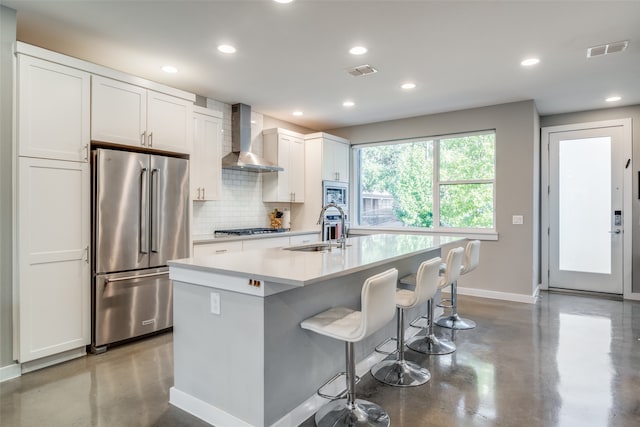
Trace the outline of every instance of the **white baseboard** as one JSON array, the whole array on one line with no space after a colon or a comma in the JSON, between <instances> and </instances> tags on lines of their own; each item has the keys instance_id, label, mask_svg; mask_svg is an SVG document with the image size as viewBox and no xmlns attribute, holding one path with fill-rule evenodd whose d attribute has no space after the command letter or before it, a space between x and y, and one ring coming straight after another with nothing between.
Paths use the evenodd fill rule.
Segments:
<instances>
[{"instance_id":1,"label":"white baseboard","mask_svg":"<svg viewBox=\"0 0 640 427\"><path fill-rule=\"evenodd\" d=\"M14 363L14 364L3 367L0 368L0 382L6 381L21 376L21 367L19 363Z\"/></svg>"},{"instance_id":2,"label":"white baseboard","mask_svg":"<svg viewBox=\"0 0 640 427\"><path fill-rule=\"evenodd\" d=\"M70 350L60 353L38 359L22 363L22 368L21 366L22 373L25 373L37 370L68 361L80 357L86 356L86 350L84 346L79 348Z\"/></svg>"},{"instance_id":3,"label":"white baseboard","mask_svg":"<svg viewBox=\"0 0 640 427\"><path fill-rule=\"evenodd\" d=\"M170 388L170 398L169 403L199 418L212 425L234 427L252 427L250 424L218 408L177 389L176 390L175 386Z\"/></svg>"},{"instance_id":4,"label":"white baseboard","mask_svg":"<svg viewBox=\"0 0 640 427\"><path fill-rule=\"evenodd\" d=\"M532 304L536 304L540 289L540 288L538 285L531 295L485 290L483 289L458 287L457 291L459 295L465 295L477 297L509 301Z\"/></svg>"}]
</instances>

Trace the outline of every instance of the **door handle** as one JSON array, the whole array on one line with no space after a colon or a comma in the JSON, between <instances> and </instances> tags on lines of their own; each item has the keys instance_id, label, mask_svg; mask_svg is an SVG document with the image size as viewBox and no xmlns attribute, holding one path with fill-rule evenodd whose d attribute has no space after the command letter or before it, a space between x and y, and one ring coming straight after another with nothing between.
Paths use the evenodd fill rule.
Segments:
<instances>
[{"instance_id":1,"label":"door handle","mask_svg":"<svg viewBox=\"0 0 640 427\"><path fill-rule=\"evenodd\" d=\"M140 252L147 255L149 243L147 237L148 232L147 228L148 214L148 187L147 168L142 168L141 173L140 207L139 230Z\"/></svg>"},{"instance_id":2,"label":"door handle","mask_svg":"<svg viewBox=\"0 0 640 427\"><path fill-rule=\"evenodd\" d=\"M159 198L160 172L159 168L153 168L151 174L151 195L152 199L151 204L151 251L157 254L158 250L159 222L159 206L160 202Z\"/></svg>"},{"instance_id":3,"label":"door handle","mask_svg":"<svg viewBox=\"0 0 640 427\"><path fill-rule=\"evenodd\" d=\"M621 230L619 229L617 229L613 231L609 231L608 233L613 234L620 234L621 232Z\"/></svg>"}]
</instances>

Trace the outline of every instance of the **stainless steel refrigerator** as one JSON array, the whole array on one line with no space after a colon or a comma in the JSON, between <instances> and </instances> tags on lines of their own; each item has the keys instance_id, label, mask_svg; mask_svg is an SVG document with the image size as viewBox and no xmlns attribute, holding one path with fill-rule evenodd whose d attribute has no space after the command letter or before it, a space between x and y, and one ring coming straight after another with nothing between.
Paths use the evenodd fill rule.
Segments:
<instances>
[{"instance_id":1,"label":"stainless steel refrigerator","mask_svg":"<svg viewBox=\"0 0 640 427\"><path fill-rule=\"evenodd\" d=\"M189 231L188 211L189 181L188 159L100 148L92 151L93 203L93 226L92 351L98 353L106 350L109 344L162 330L172 326L172 285L168 275L167 260L188 257Z\"/></svg>"}]
</instances>

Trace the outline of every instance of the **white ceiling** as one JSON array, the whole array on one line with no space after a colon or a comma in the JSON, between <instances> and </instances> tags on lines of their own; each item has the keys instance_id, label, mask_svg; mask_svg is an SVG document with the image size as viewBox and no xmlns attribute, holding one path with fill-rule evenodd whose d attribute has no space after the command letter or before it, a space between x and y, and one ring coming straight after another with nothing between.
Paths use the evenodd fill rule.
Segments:
<instances>
[{"instance_id":1,"label":"white ceiling","mask_svg":"<svg viewBox=\"0 0 640 427\"><path fill-rule=\"evenodd\" d=\"M19 40L70 55L228 103L244 102L263 114L319 130L529 99L534 99L541 115L611 107L604 99L614 93L623 97L615 106L640 104L640 1L364 1L296 0L290 4L279 4L270 0L190 1L64 1L0 0L1 4L17 10ZM626 52L586 59L586 47L629 39ZM368 63L380 72L362 77L351 77L346 69ZM234 55L224 55L215 49L219 43L234 44L238 50ZM542 62L533 68L522 68L519 61L530 56L538 56ZM347 52L354 45L365 45L369 53L357 57ZM170 62L181 71L171 76L159 68ZM399 89L400 83L413 80L418 88L409 92ZM357 104L347 109L341 103L348 98ZM297 109L304 110L304 117L295 117L290 114Z\"/></svg>"}]
</instances>

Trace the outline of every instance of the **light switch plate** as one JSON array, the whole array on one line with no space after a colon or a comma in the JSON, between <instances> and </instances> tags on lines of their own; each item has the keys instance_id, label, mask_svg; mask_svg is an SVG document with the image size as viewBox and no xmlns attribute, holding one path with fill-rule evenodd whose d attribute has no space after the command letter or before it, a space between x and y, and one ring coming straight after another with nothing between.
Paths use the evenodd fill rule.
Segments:
<instances>
[{"instance_id":1,"label":"light switch plate","mask_svg":"<svg viewBox=\"0 0 640 427\"><path fill-rule=\"evenodd\" d=\"M213 293L213 291L210 295L210 309L212 314L220 315L220 294L218 293Z\"/></svg>"},{"instance_id":2,"label":"light switch plate","mask_svg":"<svg viewBox=\"0 0 640 427\"><path fill-rule=\"evenodd\" d=\"M517 225L522 225L523 223L523 215L513 215L512 218L512 224Z\"/></svg>"}]
</instances>

